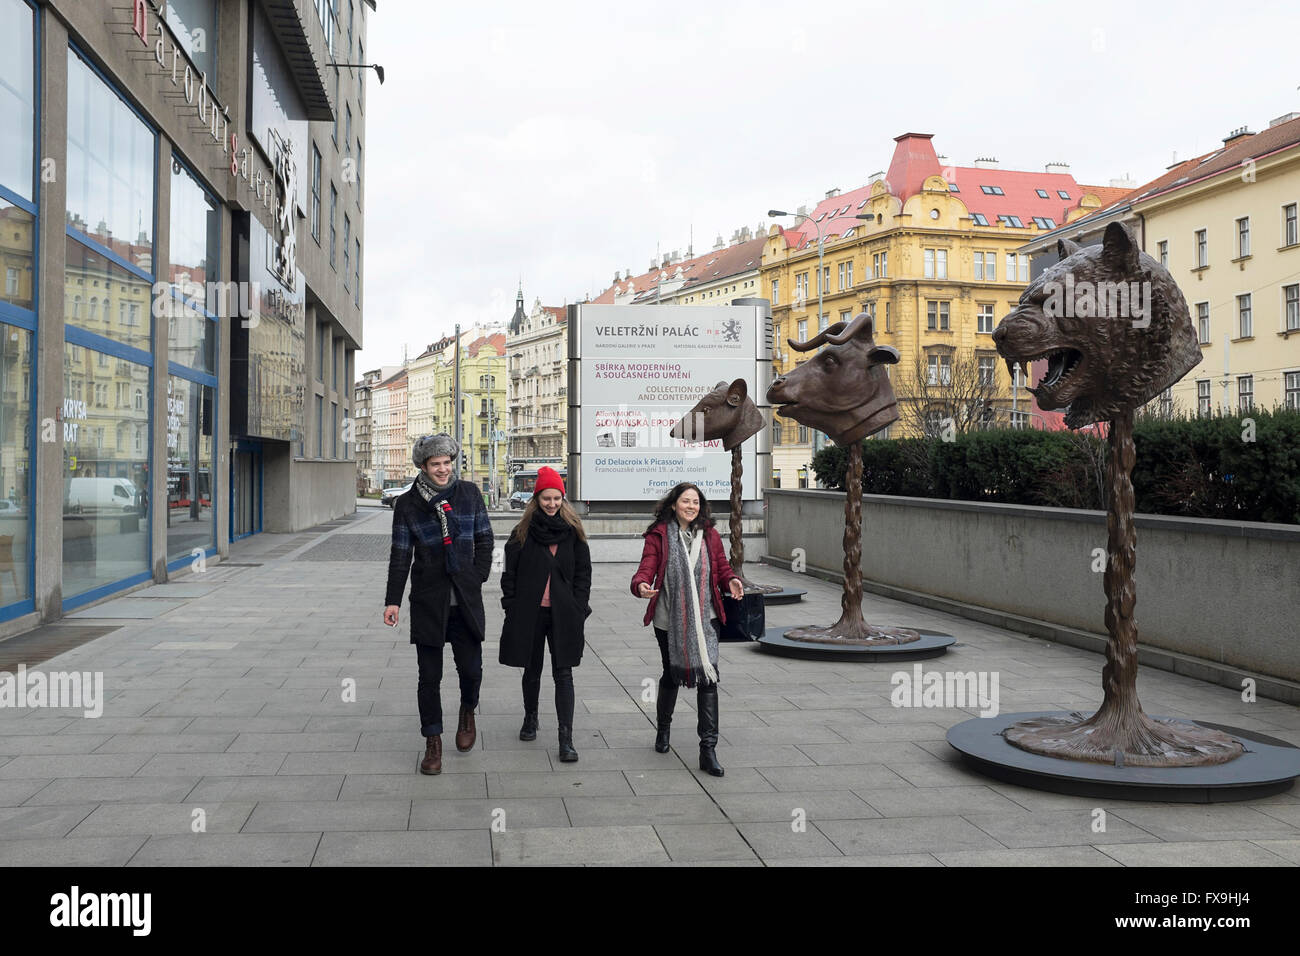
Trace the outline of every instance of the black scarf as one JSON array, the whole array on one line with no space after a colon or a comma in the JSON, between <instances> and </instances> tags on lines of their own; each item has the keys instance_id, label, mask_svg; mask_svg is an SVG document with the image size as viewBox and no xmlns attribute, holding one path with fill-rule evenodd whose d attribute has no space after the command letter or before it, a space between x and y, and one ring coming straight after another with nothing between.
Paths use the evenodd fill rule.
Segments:
<instances>
[{"instance_id":1,"label":"black scarf","mask_svg":"<svg viewBox=\"0 0 1300 956\"><path fill-rule=\"evenodd\" d=\"M422 469L417 473L415 487L422 499L432 507L439 519L446 571L450 575L455 575L459 570L459 564L454 547L455 521L452 511L450 501L456 483L454 479L441 488L429 478Z\"/></svg>"},{"instance_id":2,"label":"black scarf","mask_svg":"<svg viewBox=\"0 0 1300 956\"><path fill-rule=\"evenodd\" d=\"M559 543L569 534L573 533L573 528L557 513L552 516L547 514L539 508L532 517L528 531L529 537L545 547Z\"/></svg>"}]
</instances>

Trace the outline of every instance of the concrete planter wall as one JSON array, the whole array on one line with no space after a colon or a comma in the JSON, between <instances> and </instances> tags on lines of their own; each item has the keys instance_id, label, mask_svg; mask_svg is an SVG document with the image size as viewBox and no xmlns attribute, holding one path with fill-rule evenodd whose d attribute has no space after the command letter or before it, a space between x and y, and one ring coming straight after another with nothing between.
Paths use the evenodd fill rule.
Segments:
<instances>
[{"instance_id":1,"label":"concrete planter wall","mask_svg":"<svg viewBox=\"0 0 1300 956\"><path fill-rule=\"evenodd\" d=\"M1061 639L1064 629L1105 635L1102 574L1092 568L1103 566L1107 522L1103 512L868 495L863 498L862 574L872 590L904 589L994 613L968 615L991 621L1001 614L1010 629ZM1142 515L1137 516L1137 617L1140 644L1237 670L1246 675L1300 683L1300 527L1296 526ZM842 572L844 493L831 491L767 490L768 553L776 564L788 564L795 548L803 548L810 571ZM1019 626L1038 622L1049 627Z\"/></svg>"}]
</instances>

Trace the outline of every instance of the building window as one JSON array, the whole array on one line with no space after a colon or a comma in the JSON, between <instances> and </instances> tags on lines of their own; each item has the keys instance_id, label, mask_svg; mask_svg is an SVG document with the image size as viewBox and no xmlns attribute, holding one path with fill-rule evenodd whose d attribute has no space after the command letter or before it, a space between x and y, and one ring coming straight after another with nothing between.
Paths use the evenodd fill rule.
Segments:
<instances>
[{"instance_id":1,"label":"building window","mask_svg":"<svg viewBox=\"0 0 1300 956\"><path fill-rule=\"evenodd\" d=\"M830 266L823 266L821 285L818 290L823 294L830 290Z\"/></svg>"},{"instance_id":2,"label":"building window","mask_svg":"<svg viewBox=\"0 0 1300 956\"><path fill-rule=\"evenodd\" d=\"M846 289L845 280L845 263L842 262L838 264L838 289L842 291Z\"/></svg>"},{"instance_id":3,"label":"building window","mask_svg":"<svg viewBox=\"0 0 1300 956\"><path fill-rule=\"evenodd\" d=\"M354 266L354 283L353 288L354 304L359 307L359 302L361 289L360 276L361 251L359 238L354 241L355 249Z\"/></svg>"},{"instance_id":4,"label":"building window","mask_svg":"<svg viewBox=\"0 0 1300 956\"><path fill-rule=\"evenodd\" d=\"M978 281L984 280L984 266L985 256L983 252L973 252L973 278Z\"/></svg>"},{"instance_id":5,"label":"building window","mask_svg":"<svg viewBox=\"0 0 1300 956\"><path fill-rule=\"evenodd\" d=\"M885 332L892 332L891 319L891 303L888 301L885 302Z\"/></svg>"},{"instance_id":6,"label":"building window","mask_svg":"<svg viewBox=\"0 0 1300 956\"><path fill-rule=\"evenodd\" d=\"M322 383L325 381L324 376L324 370L326 366L326 356L328 337L328 325L325 323L318 323L318 360L316 372L316 379Z\"/></svg>"},{"instance_id":7,"label":"building window","mask_svg":"<svg viewBox=\"0 0 1300 956\"><path fill-rule=\"evenodd\" d=\"M1300 371L1292 371L1284 373L1284 405L1287 409L1300 410Z\"/></svg>"},{"instance_id":8,"label":"building window","mask_svg":"<svg viewBox=\"0 0 1300 956\"><path fill-rule=\"evenodd\" d=\"M946 385L951 384L951 356L945 354L941 355L932 353L927 358L927 383L931 385L941 384Z\"/></svg>"},{"instance_id":9,"label":"building window","mask_svg":"<svg viewBox=\"0 0 1300 956\"><path fill-rule=\"evenodd\" d=\"M1058 190L1057 193L1059 198L1063 200L1070 200L1070 194L1065 190Z\"/></svg>"},{"instance_id":10,"label":"building window","mask_svg":"<svg viewBox=\"0 0 1300 956\"><path fill-rule=\"evenodd\" d=\"M1043 189L1039 188L1035 190L1037 196L1042 199L1050 199L1048 192Z\"/></svg>"},{"instance_id":11,"label":"building window","mask_svg":"<svg viewBox=\"0 0 1300 956\"><path fill-rule=\"evenodd\" d=\"M1005 270L1006 281L1011 282L1015 281L1016 269L1016 256L1012 253L1007 253L1005 257L1005 262L1006 272Z\"/></svg>"},{"instance_id":12,"label":"building window","mask_svg":"<svg viewBox=\"0 0 1300 956\"><path fill-rule=\"evenodd\" d=\"M1173 412L1173 403L1172 388L1170 387L1161 392L1159 398L1159 405L1161 417L1166 420L1171 419Z\"/></svg>"},{"instance_id":13,"label":"building window","mask_svg":"<svg viewBox=\"0 0 1300 956\"><path fill-rule=\"evenodd\" d=\"M991 334L993 332L994 314L994 308L993 304L979 304L977 307L977 333Z\"/></svg>"},{"instance_id":14,"label":"building window","mask_svg":"<svg viewBox=\"0 0 1300 956\"><path fill-rule=\"evenodd\" d=\"M797 340L801 342L807 341L807 319L800 319L797 323Z\"/></svg>"},{"instance_id":15,"label":"building window","mask_svg":"<svg viewBox=\"0 0 1300 956\"><path fill-rule=\"evenodd\" d=\"M1168 268L1168 240L1160 240L1157 244L1158 259L1162 267Z\"/></svg>"},{"instance_id":16,"label":"building window","mask_svg":"<svg viewBox=\"0 0 1300 956\"><path fill-rule=\"evenodd\" d=\"M780 303L779 288L779 279L773 278L772 281L772 288L771 297L772 305L776 305Z\"/></svg>"},{"instance_id":17,"label":"building window","mask_svg":"<svg viewBox=\"0 0 1300 956\"><path fill-rule=\"evenodd\" d=\"M989 225L986 217L980 213L971 213L972 221L974 225L983 226Z\"/></svg>"},{"instance_id":18,"label":"building window","mask_svg":"<svg viewBox=\"0 0 1300 956\"><path fill-rule=\"evenodd\" d=\"M1201 302L1196 304L1197 316L1198 339L1201 344L1208 344L1210 341L1210 315L1208 302Z\"/></svg>"},{"instance_id":19,"label":"building window","mask_svg":"<svg viewBox=\"0 0 1300 956\"><path fill-rule=\"evenodd\" d=\"M947 257L947 251L940 249L924 249L924 278L947 279L946 269Z\"/></svg>"},{"instance_id":20,"label":"building window","mask_svg":"<svg viewBox=\"0 0 1300 956\"><path fill-rule=\"evenodd\" d=\"M984 194L1001 196L1004 195L1003 189L998 186L980 185L981 190Z\"/></svg>"},{"instance_id":21,"label":"building window","mask_svg":"<svg viewBox=\"0 0 1300 956\"><path fill-rule=\"evenodd\" d=\"M1245 375L1237 377L1238 393L1238 411L1250 412L1253 408L1253 375Z\"/></svg>"},{"instance_id":22,"label":"building window","mask_svg":"<svg viewBox=\"0 0 1300 956\"><path fill-rule=\"evenodd\" d=\"M1050 217L1032 217L1035 224L1037 226L1041 229L1052 229L1056 228L1056 222Z\"/></svg>"},{"instance_id":23,"label":"building window","mask_svg":"<svg viewBox=\"0 0 1300 956\"><path fill-rule=\"evenodd\" d=\"M1207 230L1199 230L1195 232L1196 264L1196 268L1203 268L1208 267L1208 245Z\"/></svg>"},{"instance_id":24,"label":"building window","mask_svg":"<svg viewBox=\"0 0 1300 956\"><path fill-rule=\"evenodd\" d=\"M927 300L927 330L946 331L950 330L949 317L949 302L943 301Z\"/></svg>"},{"instance_id":25,"label":"building window","mask_svg":"<svg viewBox=\"0 0 1300 956\"><path fill-rule=\"evenodd\" d=\"M1284 301L1285 331L1300 331L1300 284L1292 284L1283 287Z\"/></svg>"},{"instance_id":26,"label":"building window","mask_svg":"<svg viewBox=\"0 0 1300 956\"><path fill-rule=\"evenodd\" d=\"M1251 294L1237 295L1237 300L1239 323L1239 338L1248 338L1253 336L1253 330L1251 300Z\"/></svg>"},{"instance_id":27,"label":"building window","mask_svg":"<svg viewBox=\"0 0 1300 956\"><path fill-rule=\"evenodd\" d=\"M321 235L320 231L321 223L321 176L322 158L319 150L313 142L312 148L311 187L311 211L310 216L311 234L319 245Z\"/></svg>"},{"instance_id":28,"label":"building window","mask_svg":"<svg viewBox=\"0 0 1300 956\"><path fill-rule=\"evenodd\" d=\"M335 186L331 182L330 193L329 220L329 263L332 268L336 268L336 215L338 194Z\"/></svg>"},{"instance_id":29,"label":"building window","mask_svg":"<svg viewBox=\"0 0 1300 956\"><path fill-rule=\"evenodd\" d=\"M854 285L854 264L851 260L846 263L846 288L851 289Z\"/></svg>"},{"instance_id":30,"label":"building window","mask_svg":"<svg viewBox=\"0 0 1300 956\"><path fill-rule=\"evenodd\" d=\"M1297 203L1293 203L1283 206L1283 242L1284 246L1296 245L1300 240L1300 231L1297 224Z\"/></svg>"},{"instance_id":31,"label":"building window","mask_svg":"<svg viewBox=\"0 0 1300 956\"><path fill-rule=\"evenodd\" d=\"M995 368L995 356L978 356L978 383L982 386L990 386L994 385Z\"/></svg>"},{"instance_id":32,"label":"building window","mask_svg":"<svg viewBox=\"0 0 1300 956\"><path fill-rule=\"evenodd\" d=\"M324 458L324 445L323 441L324 431L323 398L321 395L315 395L315 408L318 425L317 446L317 451L316 458Z\"/></svg>"},{"instance_id":33,"label":"building window","mask_svg":"<svg viewBox=\"0 0 1300 956\"><path fill-rule=\"evenodd\" d=\"M1203 417L1211 415L1211 405L1210 390L1211 384L1209 380L1197 380L1197 389L1198 415Z\"/></svg>"},{"instance_id":34,"label":"building window","mask_svg":"<svg viewBox=\"0 0 1300 956\"><path fill-rule=\"evenodd\" d=\"M1030 274L1029 269L1029 259L1028 255L1022 254L1018 256L1018 281L1022 283L1028 283ZM1007 279L1010 280L1010 275Z\"/></svg>"},{"instance_id":35,"label":"building window","mask_svg":"<svg viewBox=\"0 0 1300 956\"><path fill-rule=\"evenodd\" d=\"M1250 221L1249 217L1243 217L1236 220L1237 230L1237 257L1242 258L1250 256Z\"/></svg>"},{"instance_id":36,"label":"building window","mask_svg":"<svg viewBox=\"0 0 1300 956\"><path fill-rule=\"evenodd\" d=\"M221 206L199 183L182 164L173 161L171 183L169 288L162 302L168 325L168 360L210 374L216 372L216 339L219 313L224 309L234 316L241 305L236 301L220 302L218 293L209 297L207 284L219 278Z\"/></svg>"},{"instance_id":37,"label":"building window","mask_svg":"<svg viewBox=\"0 0 1300 956\"><path fill-rule=\"evenodd\" d=\"M782 424L778 421L774 420L772 424L772 443L774 446L778 446L782 444Z\"/></svg>"},{"instance_id":38,"label":"building window","mask_svg":"<svg viewBox=\"0 0 1300 956\"><path fill-rule=\"evenodd\" d=\"M888 276L887 263L887 252L883 252L873 255L873 265L876 278L884 278Z\"/></svg>"},{"instance_id":39,"label":"building window","mask_svg":"<svg viewBox=\"0 0 1300 956\"><path fill-rule=\"evenodd\" d=\"M797 440L799 444L807 444L809 441L809 430L807 426L800 424L797 430Z\"/></svg>"},{"instance_id":40,"label":"building window","mask_svg":"<svg viewBox=\"0 0 1300 956\"><path fill-rule=\"evenodd\" d=\"M345 291L351 289L351 276L352 272L351 267L351 226L349 217L344 213L343 222L344 226L343 233L343 278Z\"/></svg>"}]
</instances>

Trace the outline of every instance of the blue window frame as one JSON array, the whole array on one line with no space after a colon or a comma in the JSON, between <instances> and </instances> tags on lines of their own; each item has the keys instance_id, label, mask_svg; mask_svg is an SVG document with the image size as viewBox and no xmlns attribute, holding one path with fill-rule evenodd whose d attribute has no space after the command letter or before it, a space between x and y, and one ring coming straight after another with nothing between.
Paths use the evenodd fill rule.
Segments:
<instances>
[{"instance_id":1,"label":"blue window frame","mask_svg":"<svg viewBox=\"0 0 1300 956\"><path fill-rule=\"evenodd\" d=\"M156 266L158 132L74 44L68 47L68 206L65 229L69 257L65 285L99 293L99 315L79 314L76 299L65 303L65 373L81 420L65 422L63 451L65 459L63 587L65 612L152 577L151 500L159 485L151 475L154 388L158 387L153 359L153 297ZM110 389L95 387L100 377L115 381L116 402L110 406ZM84 366L69 360L82 349L89 350Z\"/></svg>"},{"instance_id":2,"label":"blue window frame","mask_svg":"<svg viewBox=\"0 0 1300 956\"><path fill-rule=\"evenodd\" d=\"M39 305L39 246L38 211L40 184L36 175L40 152L40 22L35 6L27 0L0 0L0 35L4 37L0 59L0 119L5 133L0 138L0 224L5 230L5 260L0 291L0 412L0 506L0 556L11 569L0 574L0 622L34 612L33 587L35 559L34 513L36 428L37 344L37 312Z\"/></svg>"}]
</instances>

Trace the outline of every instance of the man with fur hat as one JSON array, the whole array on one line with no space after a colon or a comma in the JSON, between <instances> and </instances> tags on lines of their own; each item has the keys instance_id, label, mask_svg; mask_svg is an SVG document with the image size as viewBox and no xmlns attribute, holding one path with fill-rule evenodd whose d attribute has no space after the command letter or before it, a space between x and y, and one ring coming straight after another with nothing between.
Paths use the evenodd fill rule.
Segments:
<instances>
[{"instance_id":1,"label":"man with fur hat","mask_svg":"<svg viewBox=\"0 0 1300 956\"><path fill-rule=\"evenodd\" d=\"M440 691L445 643L450 641L460 684L460 711L455 743L460 752L471 750L477 737L474 720L482 674L482 646L487 628L480 587L492 570L493 534L480 490L471 483L455 479L455 466L460 454L459 443L447 433L418 438L411 457L419 472L411 489L396 499L393 511L392 538L383 620L387 626L396 626L408 572L411 580L411 643L416 646L419 671L417 698L426 751L419 770L426 774L440 774L443 722Z\"/></svg>"}]
</instances>

